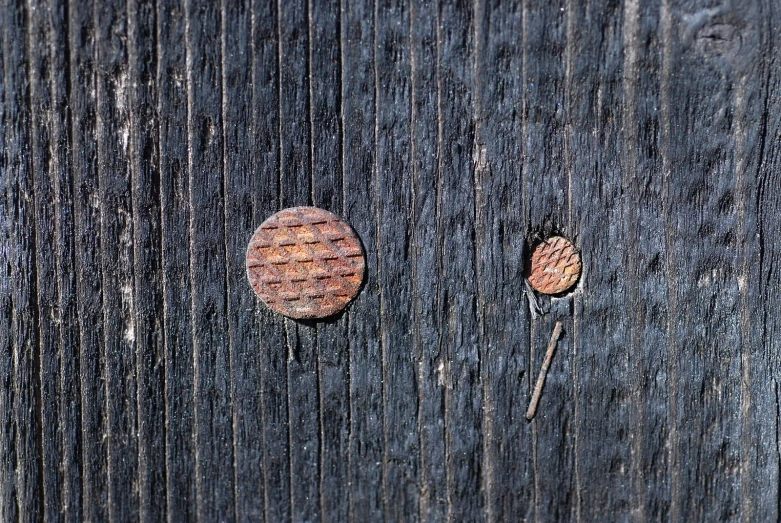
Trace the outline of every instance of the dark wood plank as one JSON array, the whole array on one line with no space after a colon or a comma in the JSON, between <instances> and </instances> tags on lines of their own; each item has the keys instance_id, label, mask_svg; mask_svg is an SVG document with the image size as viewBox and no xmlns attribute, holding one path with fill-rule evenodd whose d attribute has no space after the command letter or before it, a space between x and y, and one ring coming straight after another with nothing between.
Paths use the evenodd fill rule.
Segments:
<instances>
[{"instance_id":1,"label":"dark wood plank","mask_svg":"<svg viewBox=\"0 0 781 523\"><path fill-rule=\"evenodd\" d=\"M284 320L264 305L258 304L257 311L260 334L259 361L261 372L262 429L265 506L265 518L268 522L289 520L291 516L290 440L288 431L287 364L287 352L285 339ZM270 2L254 2L253 7L253 43L255 54L253 77L253 105L252 120L255 131L255 153L253 157L253 170L257 179L257 201L254 216L254 226L259 226L266 218L280 209L280 146L279 142L280 116L280 79L278 5Z\"/></svg>"},{"instance_id":2,"label":"dark wood plank","mask_svg":"<svg viewBox=\"0 0 781 523\"><path fill-rule=\"evenodd\" d=\"M3 177L0 195L0 216L2 216L2 246L0 246L0 371L5 376L13 376L13 310L11 276L12 253L13 249L11 220L13 205L12 199L13 193L8 177ZM13 483L13 447L9 438L0 441L0 518L9 519L16 517L16 510ZM5 379L0 390L0 414L4 426L11 427L13 418L13 389L12 380ZM5 132L5 124L0 131L0 144L4 156L6 151ZM0 80L1 99L5 100L5 82ZM5 122L4 102L0 111L0 121ZM0 77L5 78L5 70L0 66ZM4 49L0 49L0 56L4 56ZM1 17L5 18L5 5ZM3 167L6 161L3 155Z\"/></svg>"},{"instance_id":3,"label":"dark wood plank","mask_svg":"<svg viewBox=\"0 0 781 523\"><path fill-rule=\"evenodd\" d=\"M756 85L758 68L751 70L748 58L740 53L740 40L754 41L758 25L741 22L742 17L730 7L714 8L703 2L682 2L670 16L665 32L665 51L669 69L663 74L662 105L666 115L666 142L663 146L668 199L666 239L669 250L667 272L670 303L670 350L668 363L673 383L670 394L672 486L671 515L672 519L738 519L741 509L741 425L738 421L742 407L742 352L739 341L740 288L734 257L743 240L739 209L746 177L741 161L743 143L754 141L759 127L739 119L744 95L732 86L748 74L747 80ZM689 83L672 72L685 69L697 80ZM718 492L718 502L712 503L712 492Z\"/></svg>"},{"instance_id":4,"label":"dark wood plank","mask_svg":"<svg viewBox=\"0 0 781 523\"><path fill-rule=\"evenodd\" d=\"M341 91L342 84L341 15L340 2L335 0L322 1L308 0L307 10L308 16L308 59L310 74L308 83L310 111L312 201L314 205L331 211L339 215L342 211L344 198L342 162Z\"/></svg>"},{"instance_id":5,"label":"dark wood plank","mask_svg":"<svg viewBox=\"0 0 781 523\"><path fill-rule=\"evenodd\" d=\"M411 169L410 140L411 108L409 102L411 89L410 69L409 6L403 1L377 1L376 6L375 62L377 97L377 142L376 146L377 178L375 192L378 196L377 217L378 223L377 252L378 260L377 275L380 292L380 334L382 347L384 432L383 480L385 518L392 521L411 521L419 515L419 490L416 484L420 460L417 430L418 397L416 387L416 367L410 353L412 337L409 325L412 320L411 299L412 287L410 245Z\"/></svg>"},{"instance_id":6,"label":"dark wood plank","mask_svg":"<svg viewBox=\"0 0 781 523\"><path fill-rule=\"evenodd\" d=\"M734 71L737 85L735 119L735 171L734 212L736 216L733 263L738 283L730 289L739 299L732 306L734 314L731 318L730 333L736 340L733 351L739 347L740 365L740 412L738 416L740 425L740 519L757 521L779 519L778 483L772 479L778 475L778 451L776 435L778 416L778 402L773 390L775 367L769 364L762 339L765 321L758 322L755 303L778 303L778 297L762 300L762 264L756 261L762 259L761 195L763 178L762 163L768 128L768 111L777 111L777 107L770 107L769 81L772 73L778 74L769 61L773 54L773 33L768 6L755 0L736 5L733 13L727 13L726 19L735 25L740 39Z\"/></svg>"},{"instance_id":7,"label":"dark wood plank","mask_svg":"<svg viewBox=\"0 0 781 523\"><path fill-rule=\"evenodd\" d=\"M376 208L378 195L374 191L377 182L376 149L376 100L375 41L376 20L373 1L365 0L345 0L342 4L341 30L342 56L342 104L344 191L344 218L349 221L362 241L366 256L366 271L364 288L347 310L348 324L350 392L350 432L349 451L350 519L358 521L380 521L383 517L383 491L378 486L382 484L383 439L382 381L383 377L379 309ZM370 490L361 485L374 485Z\"/></svg>"},{"instance_id":8,"label":"dark wood plank","mask_svg":"<svg viewBox=\"0 0 781 523\"><path fill-rule=\"evenodd\" d=\"M568 12L567 112L569 125L566 140L570 209L570 228L582 250L583 274L580 284L582 291L573 297L574 304L572 337L574 349L572 357L577 379L574 420L576 453L574 466L579 478L577 517L585 521L629 519L629 491L613 486L629 483L631 454L630 439L632 430L629 392L633 381L629 373L630 352L626 350L628 325L626 310L626 250L632 247L625 241L623 187L633 182L632 176L623 172L621 158L616 152L621 145L623 88L623 36L624 18L621 4L617 3L607 7L601 3L571 3ZM583 82L587 75L596 75L593 81Z\"/></svg>"},{"instance_id":9,"label":"dark wood plank","mask_svg":"<svg viewBox=\"0 0 781 523\"><path fill-rule=\"evenodd\" d=\"M627 272L633 276L626 279L627 320L630 326L626 339L626 349L629 353L629 372L635 378L631 393L632 403L631 476L630 509L636 520L664 520L670 518L670 471L667 453L660 453L669 437L670 428L667 409L669 379L666 362L668 313L667 304L665 225L665 215L658 210L665 206L665 180L661 153L660 68L663 60L661 34L661 2L631 2L626 5L624 13L624 58L623 139L628 144L622 157L627 201L625 217L625 241L634 247L625 250Z\"/></svg>"},{"instance_id":10,"label":"dark wood plank","mask_svg":"<svg viewBox=\"0 0 781 523\"><path fill-rule=\"evenodd\" d=\"M87 2L74 1L69 4L68 23L70 57L69 72L70 83L69 106L74 116L70 121L74 198L75 250L77 254L76 271L76 282L80 339L79 362L82 415L83 489L84 506L83 519L88 520L108 520L107 439L103 437L107 426L105 359L100 353L104 342L103 319L100 193L98 180L97 123L95 77L96 73L95 52L95 21L92 6Z\"/></svg>"},{"instance_id":11,"label":"dark wood plank","mask_svg":"<svg viewBox=\"0 0 781 523\"><path fill-rule=\"evenodd\" d=\"M0 370L3 376L13 376L13 290L11 276L15 253L15 240L13 236L14 192L15 179L4 175L0 181L2 188L0 195L0 224L2 228L2 240L0 244L0 323ZM16 517L16 509L13 485L13 476L14 464L13 447L10 437L0 440L0 518L11 519ZM3 45L0 45L0 118L0 168L6 169L8 165L7 153L6 126L7 87L5 66L10 61L6 57L9 49L5 44L6 26L9 13L7 3L3 2L0 6L0 32L3 36ZM0 387L0 415L4 426L11 427L13 418L13 396L14 384L11 379L5 378Z\"/></svg>"},{"instance_id":12,"label":"dark wood plank","mask_svg":"<svg viewBox=\"0 0 781 523\"><path fill-rule=\"evenodd\" d=\"M256 315L257 300L246 279L246 245L256 226L255 215L258 199L257 193L262 189L254 182L259 178L252 168L254 144L252 120L253 90L246 88L253 82L253 65L257 59L252 40L252 11L250 2L222 2L222 102L224 137L225 210L228 315L231 371L230 383L233 413L233 429L235 500L236 519L240 521L258 521L263 519L265 510L262 464L262 416L259 390L260 382L260 331Z\"/></svg>"},{"instance_id":13,"label":"dark wood plank","mask_svg":"<svg viewBox=\"0 0 781 523\"><path fill-rule=\"evenodd\" d=\"M36 217L33 162L31 156L32 147L30 74L28 41L26 35L29 12L21 3L8 0L4 6L3 48L4 62L4 111L5 157L4 168L9 181L6 187L9 206L11 252L8 257L11 279L10 341L4 386L6 402L6 435L3 439L8 473L14 477L7 485L8 490L3 496L2 514L12 520L36 520L44 516L43 471L40 380L39 313L37 305L36 242Z\"/></svg>"},{"instance_id":14,"label":"dark wood plank","mask_svg":"<svg viewBox=\"0 0 781 523\"><path fill-rule=\"evenodd\" d=\"M137 375L138 463L139 518L142 521L161 521L166 517L165 373L164 317L160 313L163 309L161 201L160 150L160 123L158 115L157 67L157 15L153 4L131 0L128 4L128 74L130 83L128 97L131 109L128 149L133 211L133 246L135 270L133 295L134 333L136 348L135 371Z\"/></svg>"},{"instance_id":15,"label":"dark wood plank","mask_svg":"<svg viewBox=\"0 0 781 523\"><path fill-rule=\"evenodd\" d=\"M444 355L439 327L440 315L438 309L441 247L440 206L439 134L438 57L438 7L436 2L413 2L410 6L410 91L411 115L410 142L412 190L410 207L412 303L412 345L418 364L417 374L418 400L418 435L420 454L418 483L420 490L420 519L424 521L443 521L447 519L448 503L447 476L445 466L445 410Z\"/></svg>"},{"instance_id":16,"label":"dark wood plank","mask_svg":"<svg viewBox=\"0 0 781 523\"><path fill-rule=\"evenodd\" d=\"M707 0L537 3L523 0L459 2L368 0L271 2L2 0L0 14L0 384L0 520L21 520L464 520L776 520L779 513L779 352L779 147L781 131L776 28L781 11L769 0L716 4ZM345 314L320 322L295 322L274 314L255 297L244 276L247 239L265 218L285 207L312 203L346 217L364 242L367 258L366 285ZM541 299L543 315L532 313L523 284L524 262L537 239L554 232L570 236L583 251L584 277L573 295ZM534 422L522 418L555 320L566 322Z\"/></svg>"},{"instance_id":17,"label":"dark wood plank","mask_svg":"<svg viewBox=\"0 0 781 523\"><path fill-rule=\"evenodd\" d=\"M37 298L39 345L36 349L40 360L40 406L42 475L41 482L44 504L43 519L54 519L62 517L63 505L61 495L64 482L63 469L60 465L61 448L58 442L58 379L60 363L58 314L57 257L49 246L56 245L55 190L54 180L50 170L53 163L53 152L50 119L52 76L58 73L51 62L49 51L51 39L50 29L43 14L47 6L42 2L28 3L27 29L26 34L28 40L30 119L30 145L36 230L34 243Z\"/></svg>"},{"instance_id":18,"label":"dark wood plank","mask_svg":"<svg viewBox=\"0 0 781 523\"><path fill-rule=\"evenodd\" d=\"M523 198L528 231L526 249L527 256L536 243L552 233L561 233L579 246L579 240L575 235L570 206L570 182L566 159L566 139L565 126L568 115L566 105L567 65L574 43L569 40L568 24L578 22L569 18L566 1L559 1L546 5L526 1L523 10L523 70L524 92L522 137L523 147ZM534 516L536 520L559 520L576 519L581 485L575 467L577 448L575 418L575 403L579 378L575 364L577 331L574 321L574 301L571 295L561 299L540 297L541 305L546 314L540 317L532 317L529 340L529 391L536 380L555 321L561 320L564 326L532 426L532 452L534 463Z\"/></svg>"},{"instance_id":19,"label":"dark wood plank","mask_svg":"<svg viewBox=\"0 0 781 523\"><path fill-rule=\"evenodd\" d=\"M195 520L196 483L193 398L194 394L192 288L190 277L190 181L188 173L188 85L184 7L180 2L169 2L162 0L157 4L156 19L158 112L159 116L159 145L158 170L160 174L162 269L163 297L163 332L165 352L164 364L166 491L168 520Z\"/></svg>"},{"instance_id":20,"label":"dark wood plank","mask_svg":"<svg viewBox=\"0 0 781 523\"><path fill-rule=\"evenodd\" d=\"M4 376L12 376L13 361L13 295L11 277L11 268L15 247L13 237L12 219L14 202L13 197L13 185L16 181L5 175L0 182L2 186L0 193L0 224L2 228L0 246L0 370ZM0 517L9 519L15 517L13 485L13 449L8 438L0 441ZM5 64L9 61L6 57L8 49L6 45L0 45L0 121L0 168L5 169L7 165L6 120L6 98L7 94ZM0 418L5 427L10 427L13 419L13 383L8 379L4 379L0 388ZM7 6L4 1L0 6L0 32L5 40L8 11Z\"/></svg>"},{"instance_id":21,"label":"dark wood plank","mask_svg":"<svg viewBox=\"0 0 781 523\"><path fill-rule=\"evenodd\" d=\"M314 323L305 324L290 320L285 320L285 340L288 353L288 399L290 455L290 499L292 519L296 521L309 521L320 518L320 487L319 391L316 348L317 338L316 327Z\"/></svg>"},{"instance_id":22,"label":"dark wood plank","mask_svg":"<svg viewBox=\"0 0 781 523\"><path fill-rule=\"evenodd\" d=\"M779 294L775 291L781 283L781 231L778 220L781 215L781 201L778 197L778 189L781 185L781 171L777 168L781 163L781 113L779 107L781 90L781 71L775 64L774 52L781 43L775 30L781 11L771 3L761 3L759 10L762 30L759 37L764 84L762 115L758 122L762 126L757 150L756 197L756 230L758 246L757 257L749 262L757 266L758 272L754 284L758 290L757 305L746 311L748 327L752 332L751 340L755 340L754 351L748 371L752 390L752 401L757 402L749 410L751 429L744 433L744 439L760 443L749 448L756 449L756 456L752 451L749 472L755 474L750 477L749 492L755 505L749 508L749 515L759 519L778 519L780 513L778 476L781 469L781 393L778 373L781 350L781 321L777 312L779 308Z\"/></svg>"},{"instance_id":23,"label":"dark wood plank","mask_svg":"<svg viewBox=\"0 0 781 523\"><path fill-rule=\"evenodd\" d=\"M340 2L309 0L309 61L311 68L309 85L311 136L311 164L313 205L330 210L339 215L344 214L344 194L342 161L341 82L342 71L341 56L341 21ZM349 517L350 497L348 470L349 429L349 350L347 332L347 314L341 314L336 317L318 323L316 345L319 395L320 453L320 492L321 518L326 521L347 521Z\"/></svg>"},{"instance_id":24,"label":"dark wood plank","mask_svg":"<svg viewBox=\"0 0 781 523\"><path fill-rule=\"evenodd\" d=\"M59 325L59 369L57 369L59 430L58 435L61 441L60 457L63 474L61 508L63 519L73 521L83 519L83 484L82 421L82 412L79 373L79 320L77 303L74 207L74 190L70 142L69 91L71 85L69 72L70 60L67 5L51 0L39 13L46 18L51 43L48 47L50 62L51 100L47 117L49 121L51 155L50 169L55 191L54 195L56 234L56 273L58 292L58 303L57 318Z\"/></svg>"},{"instance_id":25,"label":"dark wood plank","mask_svg":"<svg viewBox=\"0 0 781 523\"><path fill-rule=\"evenodd\" d=\"M280 145L280 192L279 209L312 204L313 191L312 176L312 143L310 77L311 72L309 30L309 3L305 0L279 3L280 117L279 139ZM291 516L294 521L308 521L320 518L320 405L317 358L317 333L316 322L301 322L285 320L288 374L288 398L290 455Z\"/></svg>"},{"instance_id":26,"label":"dark wood plank","mask_svg":"<svg viewBox=\"0 0 781 523\"><path fill-rule=\"evenodd\" d=\"M474 92L474 60L473 7L465 4L440 5L438 24L438 73L439 209L440 228L439 232L441 273L437 307L444 360L446 461L449 509L448 519L460 521L481 520L485 502L481 481L483 474L483 402L480 378L479 322L477 307L477 269L475 237L475 166L473 161L475 133L474 115L472 111Z\"/></svg>"},{"instance_id":27,"label":"dark wood plank","mask_svg":"<svg viewBox=\"0 0 781 523\"><path fill-rule=\"evenodd\" d=\"M127 7L123 4L106 2L94 5L96 64L95 89L98 195L100 213L102 280L102 310L104 322L102 352L105 364L107 422L108 514L111 519L138 519L138 489L128 489L138 475L137 402L135 363L134 284L133 217L129 156L130 121L127 34Z\"/></svg>"},{"instance_id":28,"label":"dark wood plank","mask_svg":"<svg viewBox=\"0 0 781 523\"><path fill-rule=\"evenodd\" d=\"M475 26L475 113L476 239L479 279L478 308L481 325L481 369L485 408L484 435L485 439L484 482L486 520L497 521L531 518L533 514L533 484L528 480L532 475L531 425L525 421L530 377L536 379L535 370L529 371L529 337L530 313L523 283L526 225L523 209L522 170L523 148L522 135L523 113L523 47L517 44L517 35L522 33L523 15L521 2L486 1L477 3Z\"/></svg>"},{"instance_id":29,"label":"dark wood plank","mask_svg":"<svg viewBox=\"0 0 781 523\"><path fill-rule=\"evenodd\" d=\"M223 93L222 89L221 16L219 5L209 1L192 0L185 4L185 22L188 119L188 170L190 178L190 274L192 289L193 322L196 489L198 517L206 520L233 519L235 515L233 438L230 381L230 357L227 332L227 297L224 192L224 144L222 110Z\"/></svg>"}]
</instances>

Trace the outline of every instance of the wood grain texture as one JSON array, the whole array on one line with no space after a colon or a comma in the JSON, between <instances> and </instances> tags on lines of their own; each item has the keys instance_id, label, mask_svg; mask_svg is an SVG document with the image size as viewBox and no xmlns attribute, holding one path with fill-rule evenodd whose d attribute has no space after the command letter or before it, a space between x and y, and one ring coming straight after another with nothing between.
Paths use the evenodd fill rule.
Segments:
<instances>
[{"instance_id":1,"label":"wood grain texture","mask_svg":"<svg viewBox=\"0 0 781 523\"><path fill-rule=\"evenodd\" d=\"M0 4L0 437L0 521L774 521L780 517L781 443L781 64L777 57L781 10L773 1L627 0L336 1L2 0ZM367 257L365 286L344 313L324 321L294 321L276 316L256 298L245 276L244 258L248 239L263 220L283 207L317 205L344 217L358 233ZM583 276L573 293L531 302L522 274L533 242L552 233L564 234L582 251ZM533 422L523 417L555 321L565 325Z\"/></svg>"}]
</instances>

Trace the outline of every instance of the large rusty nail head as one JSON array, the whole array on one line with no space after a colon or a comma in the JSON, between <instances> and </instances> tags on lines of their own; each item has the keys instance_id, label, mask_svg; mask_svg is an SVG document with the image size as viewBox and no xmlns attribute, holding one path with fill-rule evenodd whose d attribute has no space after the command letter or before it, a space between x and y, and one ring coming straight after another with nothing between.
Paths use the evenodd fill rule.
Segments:
<instances>
[{"instance_id":1,"label":"large rusty nail head","mask_svg":"<svg viewBox=\"0 0 781 523\"><path fill-rule=\"evenodd\" d=\"M315 319L328 317L342 311L358 293L364 276L365 260L360 241L350 225L334 214L326 210L314 207L296 207L282 210L268 218L255 232L249 243L246 260L248 278L256 294L274 311L295 319Z\"/></svg>"}]
</instances>

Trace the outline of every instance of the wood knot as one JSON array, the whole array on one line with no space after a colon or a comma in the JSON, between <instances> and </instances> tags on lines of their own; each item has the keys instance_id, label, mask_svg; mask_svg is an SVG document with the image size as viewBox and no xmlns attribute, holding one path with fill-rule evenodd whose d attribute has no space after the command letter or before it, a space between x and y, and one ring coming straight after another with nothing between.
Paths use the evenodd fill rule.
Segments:
<instances>
[{"instance_id":1,"label":"wood knot","mask_svg":"<svg viewBox=\"0 0 781 523\"><path fill-rule=\"evenodd\" d=\"M742 40L740 32L734 25L721 23L719 24L709 24L704 26L697 31L695 39L697 51L706 56L718 56L728 58L733 57L737 55L741 47Z\"/></svg>"},{"instance_id":2,"label":"wood knot","mask_svg":"<svg viewBox=\"0 0 781 523\"><path fill-rule=\"evenodd\" d=\"M739 16L726 6L704 9L681 16L685 26L684 40L693 44L698 53L707 58L721 58L730 59L736 57L742 46L741 22Z\"/></svg>"}]
</instances>

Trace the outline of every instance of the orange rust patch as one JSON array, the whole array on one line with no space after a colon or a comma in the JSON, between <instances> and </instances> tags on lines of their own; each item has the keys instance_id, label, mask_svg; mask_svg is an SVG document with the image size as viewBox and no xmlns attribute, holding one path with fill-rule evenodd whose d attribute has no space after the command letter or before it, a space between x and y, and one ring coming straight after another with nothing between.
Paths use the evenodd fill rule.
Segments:
<instances>
[{"instance_id":1,"label":"orange rust patch","mask_svg":"<svg viewBox=\"0 0 781 523\"><path fill-rule=\"evenodd\" d=\"M570 241L560 236L554 236L544 241L536 247L532 255L530 274L528 279L533 288L537 291L544 294L558 294L569 290L578 280L581 274L582 266L580 253Z\"/></svg>"},{"instance_id":2,"label":"orange rust patch","mask_svg":"<svg viewBox=\"0 0 781 523\"><path fill-rule=\"evenodd\" d=\"M256 294L274 311L295 319L309 319L324 318L340 312L357 294L364 277L365 260L359 239L350 226L333 213L316 207L296 207L282 210L273 215L260 225L249 242L246 259L248 278Z\"/></svg>"}]
</instances>

